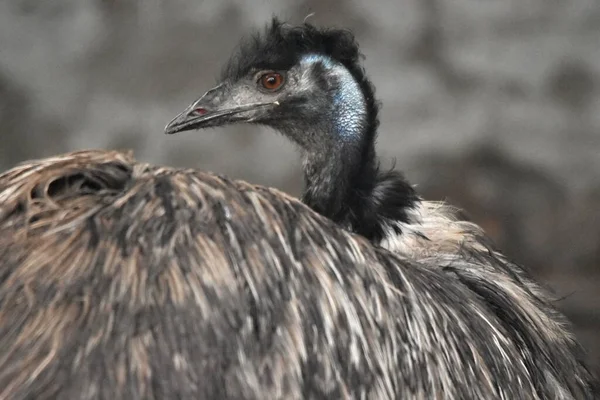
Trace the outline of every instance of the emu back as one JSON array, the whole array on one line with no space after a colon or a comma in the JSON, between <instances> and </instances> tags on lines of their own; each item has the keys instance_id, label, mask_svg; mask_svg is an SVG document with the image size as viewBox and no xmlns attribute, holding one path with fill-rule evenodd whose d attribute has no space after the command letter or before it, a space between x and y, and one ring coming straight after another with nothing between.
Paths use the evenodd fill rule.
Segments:
<instances>
[{"instance_id":1,"label":"emu back","mask_svg":"<svg viewBox=\"0 0 600 400\"><path fill-rule=\"evenodd\" d=\"M193 399L428 398L493 399L592 398L584 371L567 348L551 369L536 369L530 359L556 353L555 344L524 330L509 333L506 320L527 310L494 310L482 295L447 274L436 264L417 263L372 246L367 240L346 231L278 191L191 170L179 170L136 163L128 154L88 150L24 164L0 175L0 399Z\"/></svg>"}]
</instances>

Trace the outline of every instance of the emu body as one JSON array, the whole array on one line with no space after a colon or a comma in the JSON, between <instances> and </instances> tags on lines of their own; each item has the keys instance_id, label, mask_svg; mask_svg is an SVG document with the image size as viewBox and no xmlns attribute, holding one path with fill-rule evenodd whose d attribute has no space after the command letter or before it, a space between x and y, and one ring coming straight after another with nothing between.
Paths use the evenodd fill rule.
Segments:
<instances>
[{"instance_id":1,"label":"emu body","mask_svg":"<svg viewBox=\"0 0 600 400\"><path fill-rule=\"evenodd\" d=\"M294 199L277 191L192 170L179 170L138 163L129 155L116 152L86 151L26 163L0 175L0 399L307 399L311 398L570 399L592 398L591 378L579 360L577 346L562 329L559 317L531 303L527 295L508 295L492 280L481 282L481 289L464 278L470 272L465 265L433 256L423 263L390 253L337 226ZM443 268L464 269L462 276L445 273Z\"/></svg>"}]
</instances>

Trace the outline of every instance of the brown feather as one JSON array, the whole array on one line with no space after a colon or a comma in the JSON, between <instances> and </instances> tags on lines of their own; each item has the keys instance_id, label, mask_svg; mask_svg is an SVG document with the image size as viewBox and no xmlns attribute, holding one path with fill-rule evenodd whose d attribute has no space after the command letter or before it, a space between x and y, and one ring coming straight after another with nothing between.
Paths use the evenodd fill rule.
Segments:
<instances>
[{"instance_id":1,"label":"brown feather","mask_svg":"<svg viewBox=\"0 0 600 400\"><path fill-rule=\"evenodd\" d=\"M524 398L592 398L587 374L567 345L553 369L534 370L527 359L557 352L555 343L532 329L510 333L501 313L491 308L484 295L440 268L441 259L420 262L394 255L340 228L296 200L278 191L191 170L181 170L138 163L130 154L101 151L84 151L26 163L0 175L0 399L149 399L458 398L465 399ZM508 306L527 319L528 309L520 307L518 296L505 298ZM560 371L571 369L573 378L565 382Z\"/></svg>"}]
</instances>

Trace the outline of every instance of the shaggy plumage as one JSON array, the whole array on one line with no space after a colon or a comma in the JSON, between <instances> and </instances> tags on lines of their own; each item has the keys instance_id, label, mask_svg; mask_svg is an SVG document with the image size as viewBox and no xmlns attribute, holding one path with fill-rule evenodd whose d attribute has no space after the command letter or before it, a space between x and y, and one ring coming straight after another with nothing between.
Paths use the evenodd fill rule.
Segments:
<instances>
[{"instance_id":1,"label":"shaggy plumage","mask_svg":"<svg viewBox=\"0 0 600 400\"><path fill-rule=\"evenodd\" d=\"M139 164L129 155L116 152L86 151L30 162L0 174L0 399L217 399L397 398L502 399L591 398L588 374L573 355L576 345L547 329L554 315L542 315L547 321L532 320L526 296L512 297L494 293L493 281L477 287L444 273L435 258L424 264L396 256L339 227L292 198L277 191L200 172Z\"/></svg>"},{"instance_id":2,"label":"shaggy plumage","mask_svg":"<svg viewBox=\"0 0 600 400\"><path fill-rule=\"evenodd\" d=\"M423 265L437 268L478 295L494 313L511 339L531 353L520 358L528 370L540 372L533 384L542 392L555 379L566 384L574 378L584 385L594 385L583 363L565 319L552 305L545 290L532 280L523 268L510 261L498 251L480 228L474 224L456 219L454 211L444 204L423 201L397 171L380 171L375 152L375 143L378 121L374 90L361 65L358 45L350 32L336 29L320 29L308 24L293 27L274 20L266 30L243 41L226 65L219 85L195 102L166 127L167 133L242 122L261 123L275 128L299 146L302 153L305 183L302 200L314 210L342 226L396 253L419 261ZM277 72L286 79L278 90L265 91L261 86L261 75ZM543 350L537 346L542 343L549 346ZM200 116L195 112L199 107L204 111ZM566 359L570 366L562 368Z\"/></svg>"}]
</instances>

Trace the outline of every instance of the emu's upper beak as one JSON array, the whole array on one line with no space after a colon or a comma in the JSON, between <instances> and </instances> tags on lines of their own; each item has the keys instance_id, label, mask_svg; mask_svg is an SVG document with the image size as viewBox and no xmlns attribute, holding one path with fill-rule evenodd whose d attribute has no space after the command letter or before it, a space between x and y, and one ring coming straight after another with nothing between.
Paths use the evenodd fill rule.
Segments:
<instances>
[{"instance_id":1,"label":"emu's upper beak","mask_svg":"<svg viewBox=\"0 0 600 400\"><path fill-rule=\"evenodd\" d=\"M267 102L238 104L229 97L230 91L226 84L222 84L205 93L201 98L194 102L167 124L165 128L165 134L173 134L184 131L209 127L218 126L251 119L248 115L241 115L242 113L268 106L275 106L280 104L277 101Z\"/></svg>"}]
</instances>

